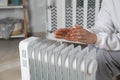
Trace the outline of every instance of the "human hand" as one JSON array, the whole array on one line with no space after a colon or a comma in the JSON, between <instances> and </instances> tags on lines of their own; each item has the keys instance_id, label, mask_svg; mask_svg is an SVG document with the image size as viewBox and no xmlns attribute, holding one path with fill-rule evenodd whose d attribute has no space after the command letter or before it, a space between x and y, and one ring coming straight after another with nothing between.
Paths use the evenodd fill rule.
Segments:
<instances>
[{"instance_id":1,"label":"human hand","mask_svg":"<svg viewBox=\"0 0 120 80\"><path fill-rule=\"evenodd\" d=\"M54 33L55 38L63 39L70 40L70 38L71 28L59 28L61 29L57 29Z\"/></svg>"},{"instance_id":2,"label":"human hand","mask_svg":"<svg viewBox=\"0 0 120 80\"><path fill-rule=\"evenodd\" d=\"M75 28L70 31L72 31L70 37L75 40L72 41L78 42L82 42L88 44L95 44L97 40L97 38L96 34L92 33L85 29L84 29L78 25L75 25Z\"/></svg>"}]
</instances>

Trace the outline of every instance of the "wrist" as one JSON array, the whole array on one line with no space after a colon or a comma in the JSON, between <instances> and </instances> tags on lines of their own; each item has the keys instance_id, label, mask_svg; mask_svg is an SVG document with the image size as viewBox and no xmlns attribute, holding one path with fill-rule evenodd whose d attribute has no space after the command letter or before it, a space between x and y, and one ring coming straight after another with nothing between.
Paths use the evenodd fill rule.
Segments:
<instances>
[{"instance_id":1,"label":"wrist","mask_svg":"<svg viewBox=\"0 0 120 80\"><path fill-rule=\"evenodd\" d=\"M97 40L97 35L95 34L93 34L93 40L94 38L93 43L94 44L96 44Z\"/></svg>"}]
</instances>

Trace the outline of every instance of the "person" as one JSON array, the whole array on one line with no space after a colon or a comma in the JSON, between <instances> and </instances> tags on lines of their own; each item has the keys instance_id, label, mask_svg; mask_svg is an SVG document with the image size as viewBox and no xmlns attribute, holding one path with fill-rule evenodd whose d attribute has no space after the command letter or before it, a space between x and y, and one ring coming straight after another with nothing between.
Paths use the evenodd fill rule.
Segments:
<instances>
[{"instance_id":1,"label":"person","mask_svg":"<svg viewBox=\"0 0 120 80\"><path fill-rule=\"evenodd\" d=\"M56 38L64 39L73 41L82 42L86 44L92 44L96 47L99 48L97 55L98 69L96 73L96 80L112 80L112 77L116 76L120 74L120 0L103 0L102 3L100 11L95 21L95 26L88 29L84 29L84 28L76 24L74 28L65 28L57 29L54 34Z\"/></svg>"}]
</instances>

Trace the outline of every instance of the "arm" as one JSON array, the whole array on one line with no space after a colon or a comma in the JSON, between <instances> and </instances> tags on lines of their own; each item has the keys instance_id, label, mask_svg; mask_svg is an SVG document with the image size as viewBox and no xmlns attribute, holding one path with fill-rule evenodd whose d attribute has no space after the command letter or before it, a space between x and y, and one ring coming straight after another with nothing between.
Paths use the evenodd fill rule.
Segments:
<instances>
[{"instance_id":1,"label":"arm","mask_svg":"<svg viewBox=\"0 0 120 80\"><path fill-rule=\"evenodd\" d=\"M96 47L103 48L107 50L120 50L120 33L114 34L110 34L99 32L101 33L96 34L97 36L97 42L95 44Z\"/></svg>"},{"instance_id":2,"label":"arm","mask_svg":"<svg viewBox=\"0 0 120 80\"><path fill-rule=\"evenodd\" d=\"M101 9L99 14L96 20L96 22L95 27L88 29L88 31L89 31L96 34L97 38L96 44L95 42L96 47L103 48L107 50L120 50L120 33L116 33L115 35L114 31L115 33L115 29L112 22L110 12L108 8L106 7L108 7L106 3L108 3L106 1L108 0L103 0L102 7L102 9Z\"/></svg>"}]
</instances>

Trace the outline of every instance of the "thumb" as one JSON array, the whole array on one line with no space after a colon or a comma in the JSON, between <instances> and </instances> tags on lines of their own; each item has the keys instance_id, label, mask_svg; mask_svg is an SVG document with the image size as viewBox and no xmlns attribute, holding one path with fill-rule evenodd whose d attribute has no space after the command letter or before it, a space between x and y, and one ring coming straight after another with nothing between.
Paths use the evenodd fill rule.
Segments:
<instances>
[{"instance_id":1,"label":"thumb","mask_svg":"<svg viewBox=\"0 0 120 80\"><path fill-rule=\"evenodd\" d=\"M83 27L81 26L76 24L75 27L75 28L80 29Z\"/></svg>"}]
</instances>

